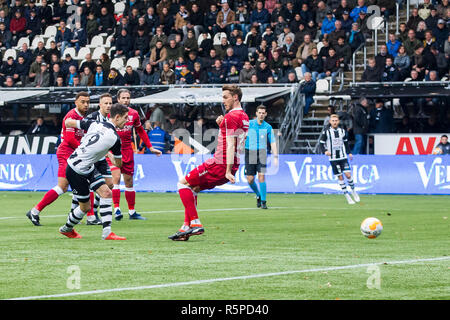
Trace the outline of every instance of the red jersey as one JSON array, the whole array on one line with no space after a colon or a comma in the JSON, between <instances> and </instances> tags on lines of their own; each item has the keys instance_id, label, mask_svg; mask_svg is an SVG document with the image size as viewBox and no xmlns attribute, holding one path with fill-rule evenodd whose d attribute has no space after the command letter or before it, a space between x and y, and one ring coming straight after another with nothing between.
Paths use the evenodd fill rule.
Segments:
<instances>
[{"instance_id":1,"label":"red jersey","mask_svg":"<svg viewBox=\"0 0 450 320\"><path fill-rule=\"evenodd\" d=\"M239 164L239 159L238 155L242 152L245 146L245 141L249 126L249 119L247 115L242 108L236 108L231 110L225 115L223 120L219 126L218 144L214 156L216 163L226 164L226 151L227 147L226 138L228 136L233 136L237 138L235 149L235 154L234 163L235 165Z\"/></svg>"},{"instance_id":2,"label":"red jersey","mask_svg":"<svg viewBox=\"0 0 450 320\"><path fill-rule=\"evenodd\" d=\"M137 111L131 108L127 108L129 109L128 116L128 120L123 128L123 129L116 128L117 132L121 139L122 149L123 150L132 150L133 132L133 127L135 127L137 132L139 127L143 128L142 127L139 115Z\"/></svg>"},{"instance_id":3,"label":"red jersey","mask_svg":"<svg viewBox=\"0 0 450 320\"><path fill-rule=\"evenodd\" d=\"M61 143L57 149L57 153L65 153L70 155L80 144L80 142L85 133L84 130L76 128L66 128L65 123L66 119L81 120L85 117L80 114L78 110L75 108L68 112L64 118L62 123L61 138Z\"/></svg>"}]
</instances>

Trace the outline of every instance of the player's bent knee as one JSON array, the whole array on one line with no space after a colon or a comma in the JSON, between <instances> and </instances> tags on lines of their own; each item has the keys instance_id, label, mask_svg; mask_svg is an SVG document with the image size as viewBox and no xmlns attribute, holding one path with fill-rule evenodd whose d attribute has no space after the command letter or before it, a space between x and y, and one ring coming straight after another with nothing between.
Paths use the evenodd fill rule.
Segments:
<instances>
[{"instance_id":1,"label":"player's bent knee","mask_svg":"<svg viewBox=\"0 0 450 320\"><path fill-rule=\"evenodd\" d=\"M254 181L254 176L247 176L247 180L249 184L252 184Z\"/></svg>"},{"instance_id":2,"label":"player's bent knee","mask_svg":"<svg viewBox=\"0 0 450 320\"><path fill-rule=\"evenodd\" d=\"M96 191L98 195L102 198L112 198L112 192L110 188L105 184L96 190Z\"/></svg>"}]
</instances>

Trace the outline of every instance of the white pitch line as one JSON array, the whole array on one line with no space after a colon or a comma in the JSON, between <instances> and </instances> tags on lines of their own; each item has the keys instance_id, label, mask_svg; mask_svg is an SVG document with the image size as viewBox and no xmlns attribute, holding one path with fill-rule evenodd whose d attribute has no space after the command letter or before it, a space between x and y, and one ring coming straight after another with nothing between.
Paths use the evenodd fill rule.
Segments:
<instances>
[{"instance_id":1,"label":"white pitch line","mask_svg":"<svg viewBox=\"0 0 450 320\"><path fill-rule=\"evenodd\" d=\"M196 285L219 282L238 280L242 280L275 276L288 275L301 273L318 272L342 270L359 268L377 265L387 265L410 264L420 262L429 262L450 260L450 257L436 257L434 258L430 258L407 260L361 264L329 267L298 270L270 273L259 274L222 278L199 280L184 282L180 282L134 287L109 289L67 293L50 295L35 296L12 298L6 300L28 300L52 298L56 298L76 296L85 295L107 293L115 292L132 291L161 288L176 287L191 285Z\"/></svg>"}]
</instances>

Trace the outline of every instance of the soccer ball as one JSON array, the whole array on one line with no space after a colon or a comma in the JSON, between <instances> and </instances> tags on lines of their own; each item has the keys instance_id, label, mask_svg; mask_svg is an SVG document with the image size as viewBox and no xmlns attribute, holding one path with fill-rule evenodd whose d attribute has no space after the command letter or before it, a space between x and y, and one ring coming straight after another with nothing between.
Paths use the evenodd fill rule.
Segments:
<instances>
[{"instance_id":1,"label":"soccer ball","mask_svg":"<svg viewBox=\"0 0 450 320\"><path fill-rule=\"evenodd\" d=\"M438 155L442 154L442 150L439 148L435 148L432 153L434 155Z\"/></svg>"},{"instance_id":2,"label":"soccer ball","mask_svg":"<svg viewBox=\"0 0 450 320\"><path fill-rule=\"evenodd\" d=\"M369 217L364 220L361 224L361 225L360 229L363 235L368 238L371 239L378 237L381 233L383 229L383 225L382 225L381 221L376 218L372 217Z\"/></svg>"}]
</instances>

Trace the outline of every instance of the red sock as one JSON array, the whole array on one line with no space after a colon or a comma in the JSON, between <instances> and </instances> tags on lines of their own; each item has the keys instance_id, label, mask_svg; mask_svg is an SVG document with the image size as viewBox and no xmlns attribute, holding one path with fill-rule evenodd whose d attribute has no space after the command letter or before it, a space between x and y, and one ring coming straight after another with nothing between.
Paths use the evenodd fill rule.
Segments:
<instances>
[{"instance_id":1,"label":"red sock","mask_svg":"<svg viewBox=\"0 0 450 320\"><path fill-rule=\"evenodd\" d=\"M94 192L91 191L90 194L90 200L91 208L87 214L87 216L93 216L94 214L94 209L93 211L94 205L94 201L95 197Z\"/></svg>"},{"instance_id":2,"label":"red sock","mask_svg":"<svg viewBox=\"0 0 450 320\"><path fill-rule=\"evenodd\" d=\"M53 188L46 193L40 202L36 205L36 209L40 211L42 211L45 207L49 205L56 200L59 196L58 192L56 192Z\"/></svg>"},{"instance_id":3,"label":"red sock","mask_svg":"<svg viewBox=\"0 0 450 320\"><path fill-rule=\"evenodd\" d=\"M112 190L112 196L114 207L115 208L119 207L120 205L120 188L115 188L115 186Z\"/></svg>"},{"instance_id":4,"label":"red sock","mask_svg":"<svg viewBox=\"0 0 450 320\"><path fill-rule=\"evenodd\" d=\"M198 216L196 208L196 203L194 195L191 189L189 188L183 188L178 190L182 202L185 208L185 224L189 225L191 220L199 219L198 218Z\"/></svg>"},{"instance_id":5,"label":"red sock","mask_svg":"<svg viewBox=\"0 0 450 320\"><path fill-rule=\"evenodd\" d=\"M131 188L127 188L125 191L125 197L128 204L129 211L130 210L135 210L135 202L136 192Z\"/></svg>"}]
</instances>

